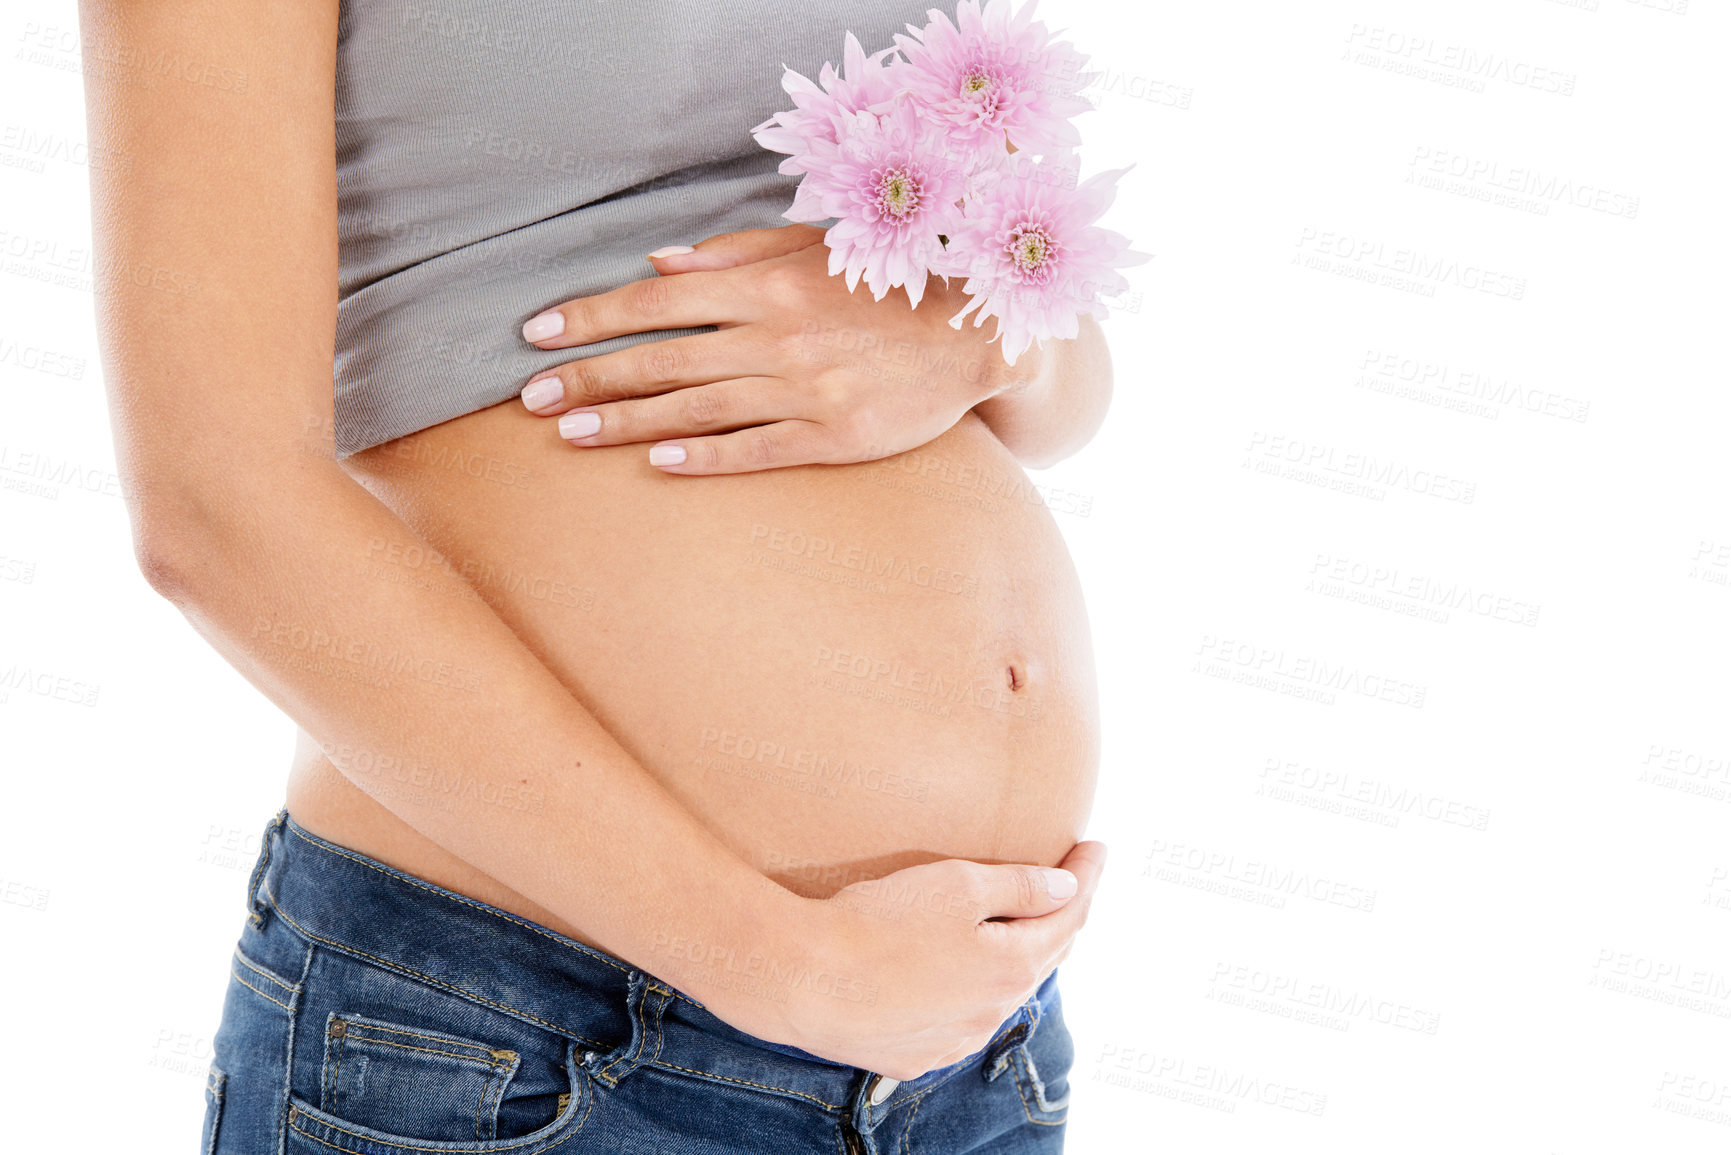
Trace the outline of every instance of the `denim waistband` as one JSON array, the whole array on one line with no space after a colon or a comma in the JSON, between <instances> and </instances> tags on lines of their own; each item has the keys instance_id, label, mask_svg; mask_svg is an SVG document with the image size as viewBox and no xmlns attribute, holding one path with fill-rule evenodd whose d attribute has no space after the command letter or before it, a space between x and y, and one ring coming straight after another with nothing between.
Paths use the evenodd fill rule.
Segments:
<instances>
[{"instance_id":1,"label":"denim waistband","mask_svg":"<svg viewBox=\"0 0 1731 1155\"><path fill-rule=\"evenodd\" d=\"M295 823L284 808L267 826L249 888L250 916L259 924L275 915L312 943L341 951L584 1043L630 1036L638 1062L792 1098L835 1112L853 1113L857 1128L871 1130L896 1108L983 1058L1031 1036L1055 994L1056 971L999 1029L984 1049L957 1063L903 1082L879 1105L869 1102L872 1073L750 1035L727 1024L671 984L627 962L518 915L424 880L319 837Z\"/></svg>"}]
</instances>

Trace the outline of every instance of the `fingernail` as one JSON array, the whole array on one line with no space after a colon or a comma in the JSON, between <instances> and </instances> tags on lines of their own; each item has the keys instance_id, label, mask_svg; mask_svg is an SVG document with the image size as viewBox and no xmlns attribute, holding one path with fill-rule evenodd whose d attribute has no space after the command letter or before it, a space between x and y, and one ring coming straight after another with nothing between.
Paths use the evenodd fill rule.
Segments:
<instances>
[{"instance_id":1,"label":"fingernail","mask_svg":"<svg viewBox=\"0 0 1731 1155\"><path fill-rule=\"evenodd\" d=\"M547 377L532 381L521 391L521 401L530 411L537 411L560 401L563 396L563 387L558 377Z\"/></svg>"},{"instance_id":2,"label":"fingernail","mask_svg":"<svg viewBox=\"0 0 1731 1155\"><path fill-rule=\"evenodd\" d=\"M679 445L658 445L651 448L649 455L650 464L656 466L678 465L685 462L687 456L685 448Z\"/></svg>"},{"instance_id":3,"label":"fingernail","mask_svg":"<svg viewBox=\"0 0 1731 1155\"><path fill-rule=\"evenodd\" d=\"M525 341L536 342L559 336L564 330L564 317L559 311L549 311L533 318L524 324L522 331Z\"/></svg>"},{"instance_id":4,"label":"fingernail","mask_svg":"<svg viewBox=\"0 0 1731 1155\"><path fill-rule=\"evenodd\" d=\"M657 259L674 255L680 255L695 252L694 246L684 245L669 245L656 250L646 255L651 259Z\"/></svg>"},{"instance_id":5,"label":"fingernail","mask_svg":"<svg viewBox=\"0 0 1731 1155\"><path fill-rule=\"evenodd\" d=\"M560 435L565 438L572 439L591 436L600 430L602 422L600 414L592 412L571 412L560 417L558 424Z\"/></svg>"},{"instance_id":6,"label":"fingernail","mask_svg":"<svg viewBox=\"0 0 1731 1155\"><path fill-rule=\"evenodd\" d=\"M1046 878L1047 888L1051 898L1060 900L1070 898L1076 894L1078 887L1076 876L1065 870L1054 868L1042 868Z\"/></svg>"}]
</instances>

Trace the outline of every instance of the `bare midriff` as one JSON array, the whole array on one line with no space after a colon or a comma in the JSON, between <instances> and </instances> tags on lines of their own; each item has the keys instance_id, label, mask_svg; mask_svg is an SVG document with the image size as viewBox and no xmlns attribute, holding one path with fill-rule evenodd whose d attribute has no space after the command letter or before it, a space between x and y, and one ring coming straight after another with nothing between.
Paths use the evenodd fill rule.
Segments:
<instances>
[{"instance_id":1,"label":"bare midriff","mask_svg":"<svg viewBox=\"0 0 1731 1155\"><path fill-rule=\"evenodd\" d=\"M438 564L450 565L644 767L744 860L792 890L814 897L912 865L944 858L1057 865L1084 833L1098 763L1098 719L1089 632L1080 588L1061 534L1013 457L974 414L914 452L872 462L707 477L667 475L647 464L647 445L574 449L514 399L348 457L343 465L441 556L382 548L356 565L360 580L423 582ZM585 932L441 848L347 779L303 733L285 805L311 833L598 946ZM655 847L620 848L652 863ZM496 804L533 807L531 797Z\"/></svg>"}]
</instances>

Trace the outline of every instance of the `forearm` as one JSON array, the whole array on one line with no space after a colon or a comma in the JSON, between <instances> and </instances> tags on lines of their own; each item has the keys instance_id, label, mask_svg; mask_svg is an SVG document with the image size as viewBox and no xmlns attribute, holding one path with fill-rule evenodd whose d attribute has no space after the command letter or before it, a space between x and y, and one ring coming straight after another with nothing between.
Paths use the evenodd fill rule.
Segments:
<instances>
[{"instance_id":1,"label":"forearm","mask_svg":"<svg viewBox=\"0 0 1731 1155\"><path fill-rule=\"evenodd\" d=\"M677 938L750 950L770 950L803 902L766 883L654 781L458 576L434 570L420 587L364 577L365 561L380 549L423 544L389 510L332 466L295 470L289 483L232 489L221 506L186 499L187 510L157 513L164 543L149 565L159 587L224 657L313 736L345 776L427 837L584 931L603 947L643 968L668 973L667 943ZM692 995L707 1001L703 974L680 971L677 981L692 980Z\"/></svg>"},{"instance_id":2,"label":"forearm","mask_svg":"<svg viewBox=\"0 0 1731 1155\"><path fill-rule=\"evenodd\" d=\"M1070 340L1048 340L1043 348L1031 347L1020 356L1015 367L1006 367L1007 384L972 408L1011 453L1026 466L1043 469L1075 453L1091 439L1102 424L1112 393L1112 368L1103 332L1091 316L1082 316L1078 337Z\"/></svg>"},{"instance_id":3,"label":"forearm","mask_svg":"<svg viewBox=\"0 0 1731 1155\"><path fill-rule=\"evenodd\" d=\"M260 5L226 0L82 0L87 110L93 147L130 162L91 171L98 321L117 455L140 564L151 581L242 674L309 732L345 774L413 828L647 970L669 937L774 944L783 913L804 907L753 872L651 778L457 575L445 573L415 587L375 581L360 573L370 549L420 546L407 526L340 469L331 450L333 353L337 280L334 76L338 15L336 0ZM143 87L124 62L170 56L222 61L248 80L226 91L168 79ZM399 779L368 771L385 761L428 772ZM653 848L658 869L642 869L644 848ZM466 788L434 790L433 774Z\"/></svg>"}]
</instances>

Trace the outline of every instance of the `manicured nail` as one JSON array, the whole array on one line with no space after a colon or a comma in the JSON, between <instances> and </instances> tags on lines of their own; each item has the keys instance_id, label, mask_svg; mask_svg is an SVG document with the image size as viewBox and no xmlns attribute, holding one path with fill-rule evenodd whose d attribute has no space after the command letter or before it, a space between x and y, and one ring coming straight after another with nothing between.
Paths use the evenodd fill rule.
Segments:
<instances>
[{"instance_id":1,"label":"manicured nail","mask_svg":"<svg viewBox=\"0 0 1731 1155\"><path fill-rule=\"evenodd\" d=\"M558 426L560 435L568 440L592 436L600 430L602 423L601 415L593 412L572 412L564 415L559 419Z\"/></svg>"},{"instance_id":2,"label":"manicured nail","mask_svg":"<svg viewBox=\"0 0 1731 1155\"><path fill-rule=\"evenodd\" d=\"M546 377L531 382L521 391L521 401L530 411L537 411L563 400L563 385L558 377Z\"/></svg>"},{"instance_id":3,"label":"manicured nail","mask_svg":"<svg viewBox=\"0 0 1731 1155\"><path fill-rule=\"evenodd\" d=\"M1078 889L1078 881L1075 875L1065 870L1053 868L1042 868L1046 878L1047 888L1051 898L1060 900L1069 898L1075 895Z\"/></svg>"},{"instance_id":4,"label":"manicured nail","mask_svg":"<svg viewBox=\"0 0 1731 1155\"><path fill-rule=\"evenodd\" d=\"M652 252L647 255L649 259L657 259L670 256L690 253L695 251L694 246L684 245L673 245L663 247Z\"/></svg>"},{"instance_id":5,"label":"manicured nail","mask_svg":"<svg viewBox=\"0 0 1731 1155\"><path fill-rule=\"evenodd\" d=\"M650 464L656 466L678 465L684 463L687 457L685 447L678 445L658 445L651 448L649 455Z\"/></svg>"},{"instance_id":6,"label":"manicured nail","mask_svg":"<svg viewBox=\"0 0 1731 1155\"><path fill-rule=\"evenodd\" d=\"M564 331L564 317L559 311L549 311L532 318L524 324L522 331L525 340L534 343L558 336Z\"/></svg>"}]
</instances>

